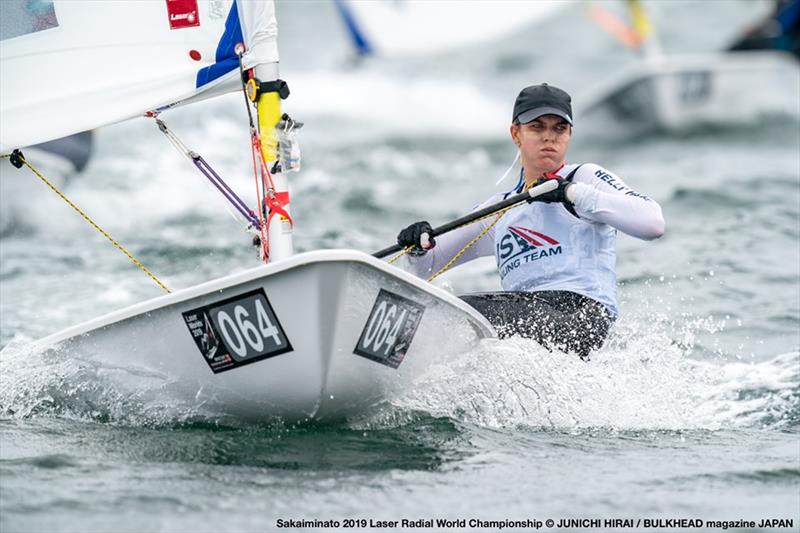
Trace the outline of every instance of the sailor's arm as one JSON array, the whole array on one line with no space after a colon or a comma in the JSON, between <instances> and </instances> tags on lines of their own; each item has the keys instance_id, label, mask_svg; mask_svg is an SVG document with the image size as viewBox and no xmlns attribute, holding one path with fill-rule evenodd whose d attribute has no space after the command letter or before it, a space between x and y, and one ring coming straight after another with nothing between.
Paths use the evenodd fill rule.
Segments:
<instances>
[{"instance_id":1,"label":"sailor's arm","mask_svg":"<svg viewBox=\"0 0 800 533\"><path fill-rule=\"evenodd\" d=\"M452 259L471 241L479 235L485 228L485 221L478 221L451 231L435 238L435 246L427 251L424 255L415 255L408 253L401 257L396 266L421 278L427 278L436 273ZM456 266L480 257L493 254L493 239L492 230L490 230L474 244L465 250L456 260L452 266Z\"/></svg>"},{"instance_id":2,"label":"sailor's arm","mask_svg":"<svg viewBox=\"0 0 800 533\"><path fill-rule=\"evenodd\" d=\"M435 246L422 255L406 254L395 264L400 268L423 278L427 278L436 273L458 254L463 251L451 266L456 266L477 258L494 254L494 227L486 228L495 220L492 217L477 221L435 237ZM474 211L480 209L497 200L494 196L485 202L475 207ZM468 244L482 234L486 229L486 231L477 241L465 249Z\"/></svg>"},{"instance_id":3,"label":"sailor's arm","mask_svg":"<svg viewBox=\"0 0 800 533\"><path fill-rule=\"evenodd\" d=\"M577 173L568 193L578 215L584 219L608 224L627 234L641 239L650 240L661 237L665 230L665 222L660 205L654 200L631 189L617 176L597 165L588 164L581 167Z\"/></svg>"}]
</instances>

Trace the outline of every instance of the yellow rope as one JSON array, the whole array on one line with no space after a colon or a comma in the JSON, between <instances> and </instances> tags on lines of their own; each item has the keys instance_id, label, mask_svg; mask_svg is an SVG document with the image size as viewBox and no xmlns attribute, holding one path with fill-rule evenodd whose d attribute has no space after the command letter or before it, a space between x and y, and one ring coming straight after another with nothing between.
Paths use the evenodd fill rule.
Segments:
<instances>
[{"instance_id":1,"label":"yellow rope","mask_svg":"<svg viewBox=\"0 0 800 533\"><path fill-rule=\"evenodd\" d=\"M414 246L409 246L404 249L397 255L391 259L387 261L388 264L392 264L396 262L400 258L406 254L414 248Z\"/></svg>"},{"instance_id":2,"label":"yellow rope","mask_svg":"<svg viewBox=\"0 0 800 533\"><path fill-rule=\"evenodd\" d=\"M26 160L21 153L18 153L19 159L41 180L52 190L57 194L71 207L104 236L119 250L124 254L137 266L141 269L167 293L171 293L171 290L166 286L149 270L144 265L131 255L128 251L97 224L83 211L66 197L64 194L30 164ZM0 155L0 159L5 158L10 158L12 154Z\"/></svg>"},{"instance_id":3,"label":"yellow rope","mask_svg":"<svg viewBox=\"0 0 800 533\"><path fill-rule=\"evenodd\" d=\"M500 211L491 213L469 222L463 225L471 224L492 217L496 217L494 221L490 224L476 237L469 242L458 252L438 271L426 280L429 282L442 274L450 268L457 260L461 256L472 246L480 240L502 217L506 212L520 204L516 204L511 206L507 207ZM411 245L387 262L392 265L401 257L406 254L415 247Z\"/></svg>"},{"instance_id":4,"label":"yellow rope","mask_svg":"<svg viewBox=\"0 0 800 533\"><path fill-rule=\"evenodd\" d=\"M458 258L462 255L488 232L500 219L504 214L514 206L510 206L500 211L477 220L482 220L490 216L496 216L495 220L490 224L476 237L469 242L458 252L438 271L426 280L429 282L445 272L447 270L456 262Z\"/></svg>"}]
</instances>

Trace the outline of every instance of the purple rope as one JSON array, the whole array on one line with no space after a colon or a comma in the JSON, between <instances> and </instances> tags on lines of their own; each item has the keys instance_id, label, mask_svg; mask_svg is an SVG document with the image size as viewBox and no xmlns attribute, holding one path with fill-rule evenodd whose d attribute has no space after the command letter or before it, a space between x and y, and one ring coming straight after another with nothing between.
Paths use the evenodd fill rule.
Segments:
<instances>
[{"instance_id":1,"label":"purple rope","mask_svg":"<svg viewBox=\"0 0 800 533\"><path fill-rule=\"evenodd\" d=\"M260 226L258 218L224 181L208 164L200 155L192 154L192 160L196 166L222 194L254 228L260 231Z\"/></svg>"}]
</instances>

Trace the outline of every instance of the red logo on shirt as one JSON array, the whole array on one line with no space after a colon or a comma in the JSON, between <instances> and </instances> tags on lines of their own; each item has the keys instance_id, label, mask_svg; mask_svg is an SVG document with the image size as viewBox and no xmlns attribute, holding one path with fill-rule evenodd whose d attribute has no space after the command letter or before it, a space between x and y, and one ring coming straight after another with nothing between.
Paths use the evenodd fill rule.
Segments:
<instances>
[{"instance_id":1,"label":"red logo on shirt","mask_svg":"<svg viewBox=\"0 0 800 533\"><path fill-rule=\"evenodd\" d=\"M509 226L508 230L515 235L521 238L534 247L545 246L542 240L549 245L559 245L558 241L546 235L531 229L517 226Z\"/></svg>"},{"instance_id":2,"label":"red logo on shirt","mask_svg":"<svg viewBox=\"0 0 800 533\"><path fill-rule=\"evenodd\" d=\"M505 279L506 275L518 268L526 264L555 255L563 254L562 246L558 241L547 235L531 229L518 226L509 226L506 233L496 245L497 263L501 279Z\"/></svg>"},{"instance_id":3,"label":"red logo on shirt","mask_svg":"<svg viewBox=\"0 0 800 533\"><path fill-rule=\"evenodd\" d=\"M197 0L166 0L167 6L170 29L178 29L199 26L200 24Z\"/></svg>"}]
</instances>

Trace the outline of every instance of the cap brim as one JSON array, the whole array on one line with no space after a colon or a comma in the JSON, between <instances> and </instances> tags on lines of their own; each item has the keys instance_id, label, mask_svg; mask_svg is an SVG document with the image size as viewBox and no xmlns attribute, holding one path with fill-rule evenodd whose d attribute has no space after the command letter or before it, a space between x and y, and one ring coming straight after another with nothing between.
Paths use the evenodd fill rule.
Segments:
<instances>
[{"instance_id":1,"label":"cap brim","mask_svg":"<svg viewBox=\"0 0 800 533\"><path fill-rule=\"evenodd\" d=\"M540 107L521 113L517 118L518 122L522 124L528 123L544 115L555 115L560 117L567 121L571 125L573 124L572 119L567 113L559 109L551 107Z\"/></svg>"}]
</instances>

